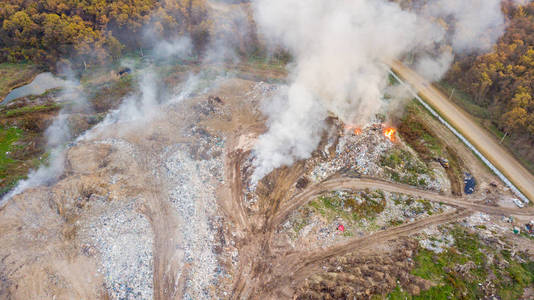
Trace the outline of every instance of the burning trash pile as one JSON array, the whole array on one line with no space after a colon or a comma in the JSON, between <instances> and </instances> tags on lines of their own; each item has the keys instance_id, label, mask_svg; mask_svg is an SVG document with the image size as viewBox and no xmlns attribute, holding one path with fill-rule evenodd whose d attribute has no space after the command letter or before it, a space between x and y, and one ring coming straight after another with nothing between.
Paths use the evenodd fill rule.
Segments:
<instances>
[{"instance_id":1,"label":"burning trash pile","mask_svg":"<svg viewBox=\"0 0 534 300\"><path fill-rule=\"evenodd\" d=\"M346 176L353 177L367 176L386 179L438 191L442 189L442 184L411 150L404 145L397 135L397 129L380 122L375 122L362 128L348 124L336 124L341 129L338 140L329 139L328 143L323 150L323 159L319 161L315 160L310 161L312 170L309 180L319 182L337 173L342 173ZM384 158L401 153L400 162L393 167L384 163ZM328 151L331 147L335 147L335 151Z\"/></svg>"},{"instance_id":2,"label":"burning trash pile","mask_svg":"<svg viewBox=\"0 0 534 300\"><path fill-rule=\"evenodd\" d=\"M391 142L395 142L396 138L396 129L391 127L387 127L389 128L385 128L383 131L384 136L388 138Z\"/></svg>"},{"instance_id":3,"label":"burning trash pile","mask_svg":"<svg viewBox=\"0 0 534 300\"><path fill-rule=\"evenodd\" d=\"M385 135L386 129L382 123L373 123L362 128L346 124L338 127L343 129L335 148L335 154L329 157L327 161L321 162L314 168L310 176L313 181L318 182L342 170L361 175L377 177L382 177L383 173L379 164L381 156L393 147L395 139L395 129L388 130L389 136ZM328 144L326 148L334 145Z\"/></svg>"}]
</instances>

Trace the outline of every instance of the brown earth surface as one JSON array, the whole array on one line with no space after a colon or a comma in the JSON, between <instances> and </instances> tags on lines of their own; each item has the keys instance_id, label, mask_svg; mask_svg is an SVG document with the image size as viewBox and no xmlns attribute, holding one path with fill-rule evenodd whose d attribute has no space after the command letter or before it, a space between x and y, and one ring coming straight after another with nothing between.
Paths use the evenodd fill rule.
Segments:
<instances>
[{"instance_id":1,"label":"brown earth surface","mask_svg":"<svg viewBox=\"0 0 534 300\"><path fill-rule=\"evenodd\" d=\"M458 130L494 165L528 198L532 201L534 200L534 175L524 167L493 137L487 131L482 128L465 112L451 101L437 89L422 77L398 61L391 62L392 68L405 80L435 109L453 126Z\"/></svg>"},{"instance_id":2,"label":"brown earth surface","mask_svg":"<svg viewBox=\"0 0 534 300\"><path fill-rule=\"evenodd\" d=\"M31 189L15 197L0 209L0 298L15 299L38 299L107 298L111 293L105 277L97 270L102 268L100 254L82 242L83 231L94 224L85 222L104 213L95 209L99 198L103 198L105 209L134 199L134 211L150 223L153 259L153 298L158 299L178 299L191 291L191 280L199 279L201 260L184 261L183 244L190 228L171 201L175 185L166 160L176 146L185 147L194 163L201 163L218 156L223 162L223 180L207 179L205 183L216 187L215 202L222 221L213 225L220 243L212 248L219 264L228 276L209 295L213 297L236 299L285 299L304 294L305 288L315 289L314 283L305 280L316 273L333 277L333 270L322 268L342 256L348 255L350 269L365 264L365 256L377 261L371 254L389 243L393 244L428 227L462 219L477 211L493 214L519 215L534 217L533 209L511 209L485 205L477 202L485 197L455 197L371 178L351 178L335 176L317 184L303 183L301 179L307 172L303 161L276 170L261 180L253 193L258 199L257 210L252 210L245 204L249 179L247 165L254 137L265 131L264 118L257 110L258 104L272 92L272 86L239 79L230 79L219 83L213 90L180 103L168 106L153 120L131 124L109 124L67 151L65 175L55 184ZM322 192L337 190L362 190L369 188L411 195L453 206L457 209L360 237L352 237L340 244L325 248L309 250L294 248L277 236L277 231L290 214ZM210 153L197 141L202 137L225 137L223 153ZM200 213L210 211L206 199L198 202ZM399 274L406 274L407 264L390 269ZM428 283L416 282L412 289L424 288ZM391 260L391 264L410 255L404 254ZM214 104L212 94L220 98L222 103ZM230 256L232 251L238 252L235 260ZM400 248L412 249L409 242Z\"/></svg>"}]
</instances>

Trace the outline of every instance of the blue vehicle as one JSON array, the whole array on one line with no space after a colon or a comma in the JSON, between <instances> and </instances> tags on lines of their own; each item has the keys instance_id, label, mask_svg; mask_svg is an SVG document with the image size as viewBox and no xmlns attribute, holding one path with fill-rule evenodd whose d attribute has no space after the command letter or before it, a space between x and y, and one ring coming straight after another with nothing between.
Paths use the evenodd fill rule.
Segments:
<instances>
[{"instance_id":1,"label":"blue vehicle","mask_svg":"<svg viewBox=\"0 0 534 300\"><path fill-rule=\"evenodd\" d=\"M467 194L471 194L475 191L476 181L473 176L469 173L465 173L464 176L464 193Z\"/></svg>"}]
</instances>

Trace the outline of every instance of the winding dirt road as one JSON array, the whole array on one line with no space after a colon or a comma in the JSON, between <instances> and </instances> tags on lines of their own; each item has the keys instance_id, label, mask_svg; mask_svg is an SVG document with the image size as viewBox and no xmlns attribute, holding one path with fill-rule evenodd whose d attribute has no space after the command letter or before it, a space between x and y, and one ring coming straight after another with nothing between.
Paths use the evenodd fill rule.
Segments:
<instances>
[{"instance_id":1,"label":"winding dirt road","mask_svg":"<svg viewBox=\"0 0 534 300\"><path fill-rule=\"evenodd\" d=\"M492 215L511 215L534 216L534 209L530 208L524 209L519 209L490 206L466 201L465 198L441 195L437 193L419 189L412 186L368 178L358 178L334 177L311 187L298 194L282 207L279 214L273 220L273 224L281 224L286 220L290 213L314 199L319 195L327 191L338 190L355 190L376 189L390 192L406 194L426 199L430 201L444 203L451 206L481 212Z\"/></svg>"},{"instance_id":2,"label":"winding dirt road","mask_svg":"<svg viewBox=\"0 0 534 300\"><path fill-rule=\"evenodd\" d=\"M464 197L448 196L402 184L398 184L372 178L355 178L336 176L312 185L297 193L274 202L270 197L264 199L266 206L258 212L261 217L251 214L242 221L249 222L256 218L255 226L249 223L247 227L256 229L243 229L245 237L240 248L241 259L234 285L232 298L238 299L262 295L258 298L269 299L291 298L294 290L307 278L313 274L321 271L321 266L330 258L357 251L365 250L384 243L414 234L429 226L450 223L467 217L474 212L481 212L493 215L511 215L534 216L534 209L517 209L491 206L475 203ZM275 233L293 212L325 192L336 190L364 190L366 189L377 189L385 191L406 194L453 206L455 210L436 215L360 237L355 237L331 247L319 249L297 249L275 244ZM287 184L271 184L276 190L269 194L290 194L288 182L295 182L302 174L302 170L296 167L289 168L273 177L279 179ZM229 179L234 185L233 201L238 202L243 201L238 192L240 187L239 176L232 174ZM237 155L231 155L229 166L239 164L241 158ZM234 208L231 213L240 215L244 212ZM239 167L233 166L234 172L239 172ZM279 186L285 186L277 191ZM234 207L239 207L237 202Z\"/></svg>"},{"instance_id":3,"label":"winding dirt road","mask_svg":"<svg viewBox=\"0 0 534 300\"><path fill-rule=\"evenodd\" d=\"M474 121L460 108L450 101L439 91L426 80L415 72L407 67L399 61L394 61L389 64L394 71L417 91L422 98L437 111L453 126L459 131L494 165L528 198L534 202L534 176L525 168L485 130Z\"/></svg>"}]
</instances>

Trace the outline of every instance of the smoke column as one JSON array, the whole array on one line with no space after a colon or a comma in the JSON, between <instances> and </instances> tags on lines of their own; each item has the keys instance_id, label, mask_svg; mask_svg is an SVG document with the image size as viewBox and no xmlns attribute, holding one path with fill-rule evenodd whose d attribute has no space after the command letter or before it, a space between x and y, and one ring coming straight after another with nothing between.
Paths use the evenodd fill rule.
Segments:
<instances>
[{"instance_id":1,"label":"smoke column","mask_svg":"<svg viewBox=\"0 0 534 300\"><path fill-rule=\"evenodd\" d=\"M381 99L388 85L386 61L401 58L408 54L416 54L415 68L431 80L438 80L447 70L454 57L452 51L458 52L488 50L504 30L504 20L500 8L500 0L488 0L454 1L446 0L430 1L417 10L403 10L398 4L384 0L256 0L254 4L254 11L259 33L272 48L281 47L290 51L295 61L289 68L291 82L263 111L269 118L267 132L260 136L255 146L255 170L251 182L256 182L277 167L291 164L296 160L308 158L320 141L327 113L332 112L345 122L359 126L365 125L385 104ZM435 21L441 17L453 25L448 28Z\"/></svg>"}]
</instances>

